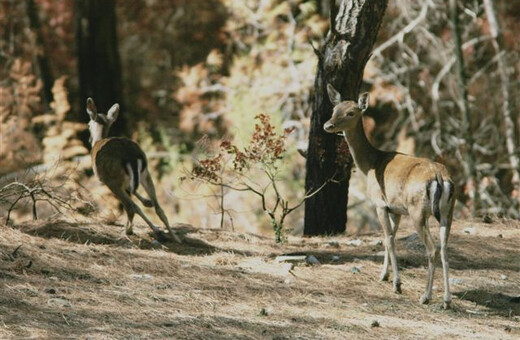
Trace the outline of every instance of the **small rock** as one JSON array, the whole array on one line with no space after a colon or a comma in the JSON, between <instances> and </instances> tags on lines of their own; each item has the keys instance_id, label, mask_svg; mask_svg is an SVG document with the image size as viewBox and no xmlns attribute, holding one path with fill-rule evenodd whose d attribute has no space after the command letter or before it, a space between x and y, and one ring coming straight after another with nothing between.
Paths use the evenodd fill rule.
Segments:
<instances>
[{"instance_id":1,"label":"small rock","mask_svg":"<svg viewBox=\"0 0 520 340\"><path fill-rule=\"evenodd\" d=\"M482 220L484 223L489 224L493 222L492 218L490 217L492 216L486 215L485 215Z\"/></svg>"},{"instance_id":2,"label":"small rock","mask_svg":"<svg viewBox=\"0 0 520 340\"><path fill-rule=\"evenodd\" d=\"M373 322L372 320L371 326L372 328L379 327L380 327L380 323L376 320L374 320Z\"/></svg>"},{"instance_id":3,"label":"small rock","mask_svg":"<svg viewBox=\"0 0 520 340\"><path fill-rule=\"evenodd\" d=\"M360 268L356 267L352 267L350 270L351 273L356 274L361 272Z\"/></svg>"},{"instance_id":4,"label":"small rock","mask_svg":"<svg viewBox=\"0 0 520 340\"><path fill-rule=\"evenodd\" d=\"M259 315L262 316L268 316L272 314L273 312L272 308L270 307L263 307L260 312Z\"/></svg>"},{"instance_id":5,"label":"small rock","mask_svg":"<svg viewBox=\"0 0 520 340\"><path fill-rule=\"evenodd\" d=\"M469 227L464 229L463 228L463 232L467 234L474 235L476 232L476 227Z\"/></svg>"},{"instance_id":6,"label":"small rock","mask_svg":"<svg viewBox=\"0 0 520 340\"><path fill-rule=\"evenodd\" d=\"M48 300L48 305L58 307L70 307L73 305L67 299L61 298L52 298Z\"/></svg>"},{"instance_id":7,"label":"small rock","mask_svg":"<svg viewBox=\"0 0 520 340\"><path fill-rule=\"evenodd\" d=\"M383 245L383 242L380 240L374 240L369 243L369 244L373 246L378 246Z\"/></svg>"},{"instance_id":8,"label":"small rock","mask_svg":"<svg viewBox=\"0 0 520 340\"><path fill-rule=\"evenodd\" d=\"M341 258L337 255L333 255L332 258L332 262L338 262L340 259Z\"/></svg>"},{"instance_id":9,"label":"small rock","mask_svg":"<svg viewBox=\"0 0 520 340\"><path fill-rule=\"evenodd\" d=\"M308 264L315 265L319 265L320 263L318 259L313 255L309 255L308 257L307 255L306 261Z\"/></svg>"},{"instance_id":10,"label":"small rock","mask_svg":"<svg viewBox=\"0 0 520 340\"><path fill-rule=\"evenodd\" d=\"M516 296L518 297L512 297L510 298L510 302L516 303L520 303L520 296Z\"/></svg>"},{"instance_id":11,"label":"small rock","mask_svg":"<svg viewBox=\"0 0 520 340\"><path fill-rule=\"evenodd\" d=\"M346 241L346 244L352 246L360 246L362 244L362 240L358 239L356 239L352 240Z\"/></svg>"},{"instance_id":12,"label":"small rock","mask_svg":"<svg viewBox=\"0 0 520 340\"><path fill-rule=\"evenodd\" d=\"M47 288L46 290L45 288L45 293L52 294L56 294L56 290L53 288Z\"/></svg>"},{"instance_id":13,"label":"small rock","mask_svg":"<svg viewBox=\"0 0 520 340\"><path fill-rule=\"evenodd\" d=\"M289 284L293 281L289 278L288 278L284 280L285 285L286 284Z\"/></svg>"},{"instance_id":14,"label":"small rock","mask_svg":"<svg viewBox=\"0 0 520 340\"><path fill-rule=\"evenodd\" d=\"M290 273L290 271L294 268L294 264L292 263L283 263L282 268L282 272L286 274Z\"/></svg>"},{"instance_id":15,"label":"small rock","mask_svg":"<svg viewBox=\"0 0 520 340\"><path fill-rule=\"evenodd\" d=\"M329 241L325 244L330 247L339 248L340 246L339 242L337 241L332 240L330 241Z\"/></svg>"},{"instance_id":16,"label":"small rock","mask_svg":"<svg viewBox=\"0 0 520 340\"><path fill-rule=\"evenodd\" d=\"M399 239L399 240L408 242L412 242L418 240L419 240L419 238L418 234L414 232L414 233L411 234L405 237Z\"/></svg>"},{"instance_id":17,"label":"small rock","mask_svg":"<svg viewBox=\"0 0 520 340\"><path fill-rule=\"evenodd\" d=\"M457 278L450 278L449 281L450 284L455 285L461 284L465 281L463 279Z\"/></svg>"},{"instance_id":18,"label":"small rock","mask_svg":"<svg viewBox=\"0 0 520 340\"><path fill-rule=\"evenodd\" d=\"M508 278L508 276L503 274L499 277L503 280L507 280Z\"/></svg>"},{"instance_id":19,"label":"small rock","mask_svg":"<svg viewBox=\"0 0 520 340\"><path fill-rule=\"evenodd\" d=\"M152 275L146 274L131 274L130 277L131 278L138 280L148 281L153 279L154 277Z\"/></svg>"},{"instance_id":20,"label":"small rock","mask_svg":"<svg viewBox=\"0 0 520 340\"><path fill-rule=\"evenodd\" d=\"M305 262L306 258L306 256L304 255L284 255L280 256L277 256L274 261L279 263L281 262L298 263Z\"/></svg>"}]
</instances>

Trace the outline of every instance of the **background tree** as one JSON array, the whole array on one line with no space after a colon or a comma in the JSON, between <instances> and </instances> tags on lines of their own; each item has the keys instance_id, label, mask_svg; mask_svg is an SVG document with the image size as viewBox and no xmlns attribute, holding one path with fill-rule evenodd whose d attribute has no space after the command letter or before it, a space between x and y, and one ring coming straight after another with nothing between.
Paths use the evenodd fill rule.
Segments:
<instances>
[{"instance_id":1,"label":"background tree","mask_svg":"<svg viewBox=\"0 0 520 340\"><path fill-rule=\"evenodd\" d=\"M474 217L479 207L480 200L479 195L479 181L477 175L476 164L473 146L474 146L473 135L472 116L470 110L468 96L468 89L465 62L463 56L461 30L459 19L458 5L456 0L449 0L449 7L452 24L452 31L454 42L455 59L456 58L459 93L460 99L456 101L461 112L462 124L462 135L466 143L465 152L465 157L464 170L469 182L469 194L472 199L471 212Z\"/></svg>"},{"instance_id":2,"label":"background tree","mask_svg":"<svg viewBox=\"0 0 520 340\"><path fill-rule=\"evenodd\" d=\"M114 0L77 0L75 8L77 54L78 58L79 92L80 92L79 101L80 108L83 108L88 97L93 97L101 111L106 110L116 102L120 104L124 113L124 107L122 97L122 73L116 29L116 16ZM124 114L114 124L110 131L112 135L121 135L125 130L126 122ZM83 110L79 110L78 117L81 121L87 121L87 117Z\"/></svg>"},{"instance_id":3,"label":"background tree","mask_svg":"<svg viewBox=\"0 0 520 340\"><path fill-rule=\"evenodd\" d=\"M484 4L486 16L489 23L490 33L492 40L493 49L495 50L497 62L497 70L499 74L500 81L501 103L501 111L504 124L505 134L505 143L512 174L511 183L513 188L516 193L516 198L513 205L517 212L520 207L520 155L518 151L519 145L518 140L518 120L515 119L515 112L511 110L510 95L510 82L507 62L504 56L505 49L503 39L503 35L498 22L492 0L484 0Z\"/></svg>"},{"instance_id":4,"label":"background tree","mask_svg":"<svg viewBox=\"0 0 520 340\"><path fill-rule=\"evenodd\" d=\"M318 58L318 67L314 85L315 89L307 158L305 188L307 192L314 190L333 177L334 181L325 186L321 191L306 201L305 208L304 235L314 235L344 232L346 227L349 179L353 162L343 137L335 136L324 132L323 125L332 115L332 105L327 97L326 84L331 83L342 95L343 99L357 99L363 79L363 72L379 30L387 4L387 0L365 1L342 0L338 9L335 0L330 0L330 30L323 44L315 51Z\"/></svg>"},{"instance_id":5,"label":"background tree","mask_svg":"<svg viewBox=\"0 0 520 340\"><path fill-rule=\"evenodd\" d=\"M43 37L41 29L41 24L39 16L39 10L37 4L35 4L34 0L26 0L26 9L29 20L29 24L33 36L32 38L34 46L34 62L37 74L41 79L43 84L42 90L43 96L43 101L47 107L53 101L52 88L54 81L48 58L48 52L43 40Z\"/></svg>"},{"instance_id":6,"label":"background tree","mask_svg":"<svg viewBox=\"0 0 520 340\"><path fill-rule=\"evenodd\" d=\"M341 61L343 47L352 58L340 63L346 68L354 61L359 64L352 32L326 35L330 27L330 0L198 0L72 1L32 0L0 1L0 96L0 175L16 178L16 172L30 166L47 167L54 156L80 164L80 170L91 167L78 156L87 153L75 132L86 130L85 125L69 122L86 118L84 108L86 95L105 96L106 90L81 94L78 61L77 27L81 30L85 64L101 60L96 70L89 66L81 78L94 76L107 85L117 82L120 74L127 122L126 132L146 148L153 169L159 173L164 200L170 192L178 193L180 170L206 155L223 136L241 147L253 129L255 114L269 114L276 126L296 129L287 139L287 158L279 168L285 180L277 183L292 202L299 202L309 191L304 190L306 160L295 152L299 146L307 146L313 108L330 114L330 105L317 86L315 52L309 41L321 51L322 81L340 82L348 70L327 70L325 40ZM467 140L460 108L461 95L448 0L415 1L389 0L371 57L365 66L363 84L370 88L371 106L364 118L367 134L376 147L432 158L446 165L452 173L458 190L457 220L471 215L473 185L466 174L468 145L472 144L480 202L477 214L485 217L519 217L518 118L520 73L518 33L520 29L520 1L457 1L461 48L466 72L472 143ZM189 185L184 181L183 189L197 199L175 198L175 214L181 220L203 227L216 225L261 233L271 233L271 226L264 220L262 206L234 192L226 197L233 209L223 222L210 187ZM343 230L348 186L337 181L348 175L349 158L335 177L335 194L325 193L318 199L326 211L314 217L316 228L333 223ZM364 180L354 171L349 183L347 228L377 227L378 223L371 206L366 203ZM338 136L319 136L321 125L315 120L315 145L328 142L332 151L314 152L325 163L316 167L317 172L334 163L337 147L347 148ZM370 25L362 20L359 12L365 2L344 1L344 10L336 0L335 28L357 17L356 30ZM46 56L56 92L53 99L57 104L49 106L44 94L50 83L42 73L37 56ZM304 208L290 214L284 223L289 236L303 233ZM111 42L101 23L114 5L117 18L117 41ZM114 61L105 50L107 45L121 56L121 72L104 71ZM90 190L99 188L97 181L91 180L89 171L77 171L78 181ZM88 40L97 35L107 44L87 45ZM102 105L111 105L116 99L114 95ZM337 78L325 79L328 74L338 74Z\"/></svg>"}]
</instances>

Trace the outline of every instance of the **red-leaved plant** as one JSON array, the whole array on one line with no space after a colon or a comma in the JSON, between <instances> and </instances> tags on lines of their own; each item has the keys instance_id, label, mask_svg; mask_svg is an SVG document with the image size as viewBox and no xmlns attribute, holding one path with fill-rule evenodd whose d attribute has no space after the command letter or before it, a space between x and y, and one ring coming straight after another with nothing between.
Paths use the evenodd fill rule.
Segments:
<instances>
[{"instance_id":1,"label":"red-leaved plant","mask_svg":"<svg viewBox=\"0 0 520 340\"><path fill-rule=\"evenodd\" d=\"M279 165L286 152L285 146L286 138L294 129L286 129L280 134L276 133L275 126L271 124L269 115L260 114L255 117L257 122L249 144L241 149L229 140L225 140L220 143L217 153L213 157L198 161L197 165L191 170L191 178L201 180L206 183L220 187L221 191L221 225L225 211L223 207L223 188L239 191L249 192L257 196L260 200L263 210L270 218L275 235L275 242L280 243L284 241L283 226L286 216L302 205L306 199L318 192L325 184L312 193L307 195L299 202L291 207L279 188ZM265 184L261 184L256 172L254 180L251 175L254 169L260 170L260 174L266 177L262 178Z\"/></svg>"}]
</instances>

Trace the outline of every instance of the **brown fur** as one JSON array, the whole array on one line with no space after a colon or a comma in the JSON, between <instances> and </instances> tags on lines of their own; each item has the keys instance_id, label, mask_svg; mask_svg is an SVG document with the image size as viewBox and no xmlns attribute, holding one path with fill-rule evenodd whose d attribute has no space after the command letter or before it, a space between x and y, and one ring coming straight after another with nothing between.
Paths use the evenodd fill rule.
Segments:
<instances>
[{"instance_id":1,"label":"brown fur","mask_svg":"<svg viewBox=\"0 0 520 340\"><path fill-rule=\"evenodd\" d=\"M94 171L98 176L100 180L104 183L112 178L114 173L119 173L120 175L116 177L121 180L123 189L129 187L129 176L123 166L128 163L138 159L141 159L143 163L143 168L146 168L147 162L146 156L137 143L127 138L113 137L115 138L106 138L99 141L93 147L91 152L92 164Z\"/></svg>"},{"instance_id":2,"label":"brown fur","mask_svg":"<svg viewBox=\"0 0 520 340\"><path fill-rule=\"evenodd\" d=\"M153 181L147 169L147 157L138 144L129 139L117 137L107 138L109 128L117 118L119 111L119 104L114 104L107 114L98 114L93 100L90 97L87 101L87 112L90 116L89 129L91 134L92 152L91 150L92 165L95 173L98 177L114 194L123 205L128 218L126 230L126 234L132 234L133 218L136 213L141 216L158 237L162 237L162 233L147 217L140 208L131 198L132 193L147 207L154 207L157 214L173 238L180 242L179 238L172 232L168 220L157 199ZM140 183L151 199L145 198L138 194L137 188ZM134 182L130 182L133 176ZM140 162L141 167L137 167Z\"/></svg>"},{"instance_id":3,"label":"brown fur","mask_svg":"<svg viewBox=\"0 0 520 340\"><path fill-rule=\"evenodd\" d=\"M415 157L395 152L388 152L377 149L368 141L363 127L362 116L368 105L368 94L363 94L357 103L353 101L341 101L340 95L330 84L327 88L331 102L335 105L331 119L324 124L324 129L331 133L343 133L357 166L367 177L367 195L374 205L383 230L385 234L385 258L380 280L387 280L389 275L389 264L391 263L394 276L394 292L401 293L401 285L395 251L395 238L401 215L409 215L415 226L418 234L426 246L428 257L428 279L425 292L421 299L421 303L428 303L431 297L436 258L439 252L430 233L427 219L433 214L440 221L441 258L443 267L445 291L444 300L444 308L449 308L451 301L449 289L448 271L449 267L447 259L446 247L453 215L454 199L453 193L454 187L453 181L445 166L425 158Z\"/></svg>"}]
</instances>

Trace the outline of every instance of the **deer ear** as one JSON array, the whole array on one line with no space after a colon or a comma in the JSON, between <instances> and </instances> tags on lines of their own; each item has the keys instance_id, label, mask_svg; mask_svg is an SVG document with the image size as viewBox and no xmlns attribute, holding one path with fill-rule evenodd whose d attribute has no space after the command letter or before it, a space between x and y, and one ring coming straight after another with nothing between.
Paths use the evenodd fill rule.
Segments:
<instances>
[{"instance_id":1,"label":"deer ear","mask_svg":"<svg viewBox=\"0 0 520 340\"><path fill-rule=\"evenodd\" d=\"M329 98L331 102L334 106L338 105L341 101L341 96L339 92L330 84L327 84L327 90Z\"/></svg>"},{"instance_id":2,"label":"deer ear","mask_svg":"<svg viewBox=\"0 0 520 340\"><path fill-rule=\"evenodd\" d=\"M117 119L119 112L120 107L119 104L116 103L110 108L107 114L107 117L111 124Z\"/></svg>"},{"instance_id":3,"label":"deer ear","mask_svg":"<svg viewBox=\"0 0 520 340\"><path fill-rule=\"evenodd\" d=\"M359 96L358 102L358 106L361 111L363 112L368 108L369 102L369 94L367 91Z\"/></svg>"},{"instance_id":4,"label":"deer ear","mask_svg":"<svg viewBox=\"0 0 520 340\"><path fill-rule=\"evenodd\" d=\"M90 117L91 120L96 120L97 114L97 110L93 99L89 97L87 100L86 109L87 112Z\"/></svg>"}]
</instances>

